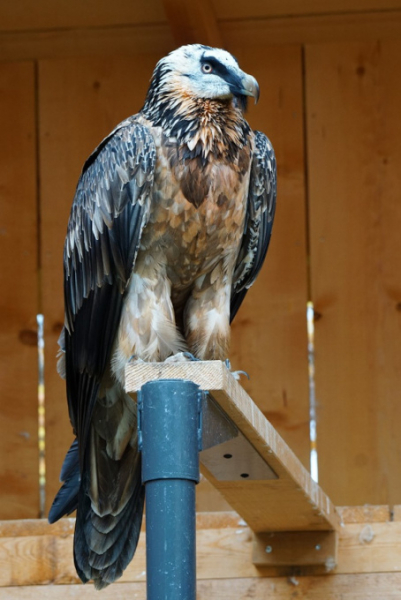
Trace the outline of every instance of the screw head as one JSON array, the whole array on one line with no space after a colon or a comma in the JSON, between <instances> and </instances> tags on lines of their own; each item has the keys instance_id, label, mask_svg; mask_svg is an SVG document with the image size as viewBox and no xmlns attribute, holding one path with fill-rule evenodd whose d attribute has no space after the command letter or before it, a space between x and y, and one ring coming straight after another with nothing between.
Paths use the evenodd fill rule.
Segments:
<instances>
[{"instance_id":1,"label":"screw head","mask_svg":"<svg viewBox=\"0 0 401 600\"><path fill-rule=\"evenodd\" d=\"M272 550L272 546L268 545L267 547L266 545L265 552L267 553L271 553L273 549Z\"/></svg>"}]
</instances>

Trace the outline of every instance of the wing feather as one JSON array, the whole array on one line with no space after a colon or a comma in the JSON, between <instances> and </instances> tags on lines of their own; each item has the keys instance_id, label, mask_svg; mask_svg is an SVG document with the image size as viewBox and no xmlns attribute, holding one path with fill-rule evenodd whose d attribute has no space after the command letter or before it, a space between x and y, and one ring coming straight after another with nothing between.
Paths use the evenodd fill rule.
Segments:
<instances>
[{"instance_id":1,"label":"wing feather","mask_svg":"<svg viewBox=\"0 0 401 600\"><path fill-rule=\"evenodd\" d=\"M121 124L104 140L86 162L78 184L70 216L64 252L66 329L65 337L67 396L71 421L78 439L81 470L88 441L91 419L101 380L107 364L120 319L124 292L132 271L140 241L142 231L148 219L156 156L155 144L149 131L132 117Z\"/></svg>"},{"instance_id":2,"label":"wing feather","mask_svg":"<svg viewBox=\"0 0 401 600\"><path fill-rule=\"evenodd\" d=\"M269 246L276 205L276 193L277 189L276 162L273 148L268 138L262 132L255 132L255 148L252 161L245 226L241 245L234 273L230 309L230 320L233 320L248 290L254 282L263 264Z\"/></svg>"}]
</instances>

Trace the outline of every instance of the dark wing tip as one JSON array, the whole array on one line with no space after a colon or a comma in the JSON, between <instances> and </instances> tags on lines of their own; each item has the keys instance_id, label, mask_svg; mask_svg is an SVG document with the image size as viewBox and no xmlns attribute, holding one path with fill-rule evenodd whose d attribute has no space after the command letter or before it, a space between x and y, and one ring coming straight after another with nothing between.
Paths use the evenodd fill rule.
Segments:
<instances>
[{"instance_id":1,"label":"dark wing tip","mask_svg":"<svg viewBox=\"0 0 401 600\"><path fill-rule=\"evenodd\" d=\"M233 281L231 303L231 322L235 316L248 290L254 282L263 264L269 245L276 206L277 184L276 162L273 147L269 140L263 133L255 131L255 151L252 161L246 218L243 237L235 269Z\"/></svg>"}]
</instances>

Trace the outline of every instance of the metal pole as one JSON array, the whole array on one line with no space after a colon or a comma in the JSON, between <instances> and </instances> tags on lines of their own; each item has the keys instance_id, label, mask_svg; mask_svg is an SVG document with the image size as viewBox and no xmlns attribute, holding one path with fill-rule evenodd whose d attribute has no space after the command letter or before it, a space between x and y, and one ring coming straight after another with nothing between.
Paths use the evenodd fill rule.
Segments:
<instances>
[{"instance_id":1,"label":"metal pole","mask_svg":"<svg viewBox=\"0 0 401 600\"><path fill-rule=\"evenodd\" d=\"M143 386L138 396L139 420L139 444L142 451L142 480L146 487L146 535L147 557L147 600L196 600L196 541L195 486L199 479L200 416L201 404L201 394L197 385L192 382L180 380L159 380L149 382Z\"/></svg>"}]
</instances>

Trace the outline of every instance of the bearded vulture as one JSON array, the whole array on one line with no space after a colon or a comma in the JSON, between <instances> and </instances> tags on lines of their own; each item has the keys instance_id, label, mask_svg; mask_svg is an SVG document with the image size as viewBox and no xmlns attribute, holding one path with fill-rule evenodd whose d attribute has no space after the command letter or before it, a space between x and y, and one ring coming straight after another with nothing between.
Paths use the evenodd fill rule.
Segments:
<instances>
[{"instance_id":1,"label":"bearded vulture","mask_svg":"<svg viewBox=\"0 0 401 600\"><path fill-rule=\"evenodd\" d=\"M74 543L74 564L83 583L92 579L99 590L119 577L134 555L140 531L144 499L137 439L136 403L124 392L124 367L133 358L145 361L163 361L174 355L187 352L202 360L227 359L230 334L230 324L263 264L270 238L276 199L276 166L272 145L264 134L252 131L243 115L248 95L258 99L259 89L256 79L241 70L235 58L226 51L201 45L186 45L170 53L156 65L142 111L119 124L94 151L84 165L71 210L64 250L65 325L60 340L59 371L66 379L69 416L76 437L64 461L60 479L64 482L52 505L48 521L53 522L77 509Z\"/></svg>"}]
</instances>

